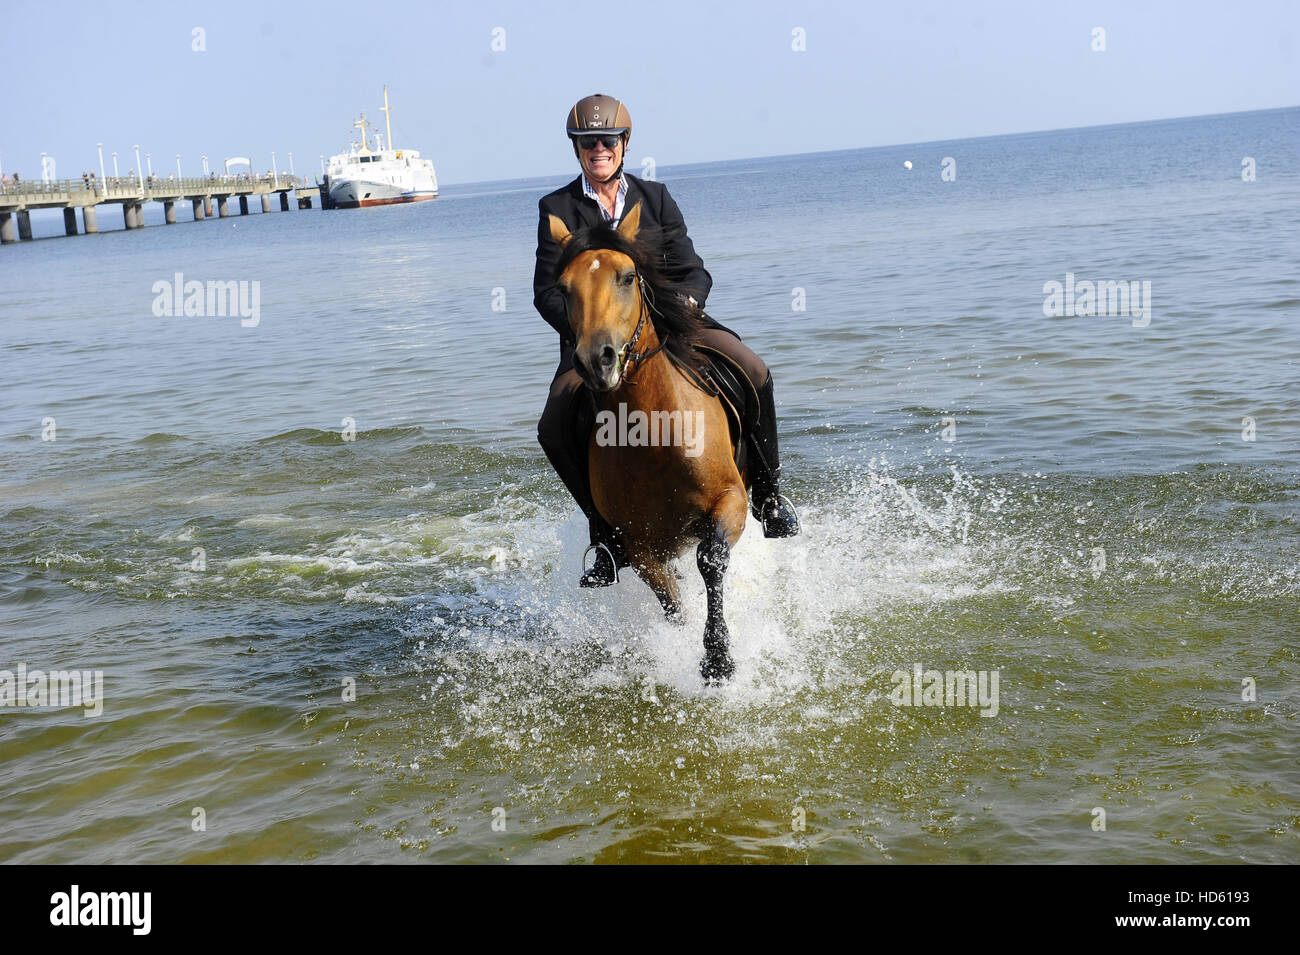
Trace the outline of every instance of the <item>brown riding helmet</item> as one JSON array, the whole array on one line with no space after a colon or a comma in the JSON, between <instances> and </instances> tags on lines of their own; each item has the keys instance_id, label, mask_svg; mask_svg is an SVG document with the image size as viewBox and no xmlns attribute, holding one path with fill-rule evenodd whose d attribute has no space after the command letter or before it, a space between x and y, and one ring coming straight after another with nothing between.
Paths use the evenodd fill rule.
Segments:
<instances>
[{"instance_id":1,"label":"brown riding helmet","mask_svg":"<svg viewBox=\"0 0 1300 955\"><path fill-rule=\"evenodd\" d=\"M578 152L576 137L586 133L602 132L622 135L625 149L629 140L632 126L630 114L620 101L604 94L593 94L578 101L566 115L566 133L573 141L575 156Z\"/></svg>"}]
</instances>

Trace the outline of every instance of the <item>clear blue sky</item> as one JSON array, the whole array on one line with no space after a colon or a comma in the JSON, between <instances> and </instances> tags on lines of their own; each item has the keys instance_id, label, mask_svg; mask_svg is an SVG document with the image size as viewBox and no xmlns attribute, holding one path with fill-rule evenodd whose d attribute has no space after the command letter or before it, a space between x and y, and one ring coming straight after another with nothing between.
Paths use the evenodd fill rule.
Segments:
<instances>
[{"instance_id":1,"label":"clear blue sky","mask_svg":"<svg viewBox=\"0 0 1300 955\"><path fill-rule=\"evenodd\" d=\"M512 2L437 3L397 0L369 2L53 2L6 3L0 27L0 62L4 72L0 116L0 163L5 171L38 178L41 151L56 157L61 178L96 167L96 141L118 151L122 173L134 165L133 142L152 153L154 170L166 175L181 152L187 174L197 174L199 156L251 155L257 169L269 168L272 149L285 169L291 149L298 172L318 171L318 155L342 151L358 111L382 122L382 84L390 85L397 145L417 148L434 160L443 184L554 174L575 168L561 125L569 105L596 90L624 98L636 122L630 159L653 156L659 165L902 143L1300 105L1300 2L1274 0L1235 5L1199 0L1183 2L809 2ZM1093 27L1106 29L1106 52L1091 51ZM806 52L792 51L792 29L806 30ZM493 29L505 28L505 51L492 51ZM194 27L205 30L205 52L192 51Z\"/></svg>"}]
</instances>

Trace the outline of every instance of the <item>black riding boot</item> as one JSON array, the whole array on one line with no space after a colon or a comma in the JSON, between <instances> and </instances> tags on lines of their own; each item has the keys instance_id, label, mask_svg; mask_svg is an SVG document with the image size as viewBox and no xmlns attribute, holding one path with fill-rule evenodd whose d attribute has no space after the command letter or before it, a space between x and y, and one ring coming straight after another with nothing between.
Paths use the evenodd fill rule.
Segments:
<instances>
[{"instance_id":1,"label":"black riding boot","mask_svg":"<svg viewBox=\"0 0 1300 955\"><path fill-rule=\"evenodd\" d=\"M584 572L580 580L580 587L601 587L613 585L617 579L617 569L628 566L629 562L616 534L596 509L591 492L587 458L587 445L594 423L596 409L590 393L584 389L575 398L571 407L570 420L560 435L548 431L549 441L539 432L539 440L552 465L589 521L590 546L583 556ZM594 566L586 570L586 557L594 549L596 553Z\"/></svg>"},{"instance_id":2,"label":"black riding boot","mask_svg":"<svg viewBox=\"0 0 1300 955\"><path fill-rule=\"evenodd\" d=\"M780 464L778 451L777 428L772 378L769 373L767 381L758 391L760 402L758 426L751 433L750 449L753 453L750 466L752 471L751 491L753 513L763 526L765 538L793 537L799 533L800 527L798 516L792 503L779 492Z\"/></svg>"},{"instance_id":3,"label":"black riding boot","mask_svg":"<svg viewBox=\"0 0 1300 955\"><path fill-rule=\"evenodd\" d=\"M595 550L595 563L590 569L585 571L580 581L580 586L585 588L611 586L617 581L617 570L628 566L630 562L612 527L608 523L594 508L589 516L590 542L588 552ZM584 552L584 567L586 557Z\"/></svg>"}]
</instances>

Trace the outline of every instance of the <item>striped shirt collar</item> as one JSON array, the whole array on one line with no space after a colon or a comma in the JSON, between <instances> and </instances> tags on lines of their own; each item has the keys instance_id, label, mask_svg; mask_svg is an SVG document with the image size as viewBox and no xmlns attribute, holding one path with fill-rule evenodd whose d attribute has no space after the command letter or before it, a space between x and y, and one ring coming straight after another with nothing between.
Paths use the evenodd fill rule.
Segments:
<instances>
[{"instance_id":1,"label":"striped shirt collar","mask_svg":"<svg viewBox=\"0 0 1300 955\"><path fill-rule=\"evenodd\" d=\"M620 175L619 185L615 203L614 213L612 217L589 182L584 172L581 178L584 196L594 199L604 219L612 225L617 226L623 215L628 186L626 175Z\"/></svg>"}]
</instances>

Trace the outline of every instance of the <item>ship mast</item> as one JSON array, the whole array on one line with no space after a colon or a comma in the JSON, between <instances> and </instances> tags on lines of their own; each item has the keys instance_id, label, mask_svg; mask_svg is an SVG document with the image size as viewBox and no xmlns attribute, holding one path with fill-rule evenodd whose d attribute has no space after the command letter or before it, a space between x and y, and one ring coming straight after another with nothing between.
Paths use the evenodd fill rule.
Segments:
<instances>
[{"instance_id":1,"label":"ship mast","mask_svg":"<svg viewBox=\"0 0 1300 955\"><path fill-rule=\"evenodd\" d=\"M385 84L384 89L384 105L383 109L386 117L387 145L389 150L394 149L391 132L391 123L390 110L388 102L387 88Z\"/></svg>"}]
</instances>

